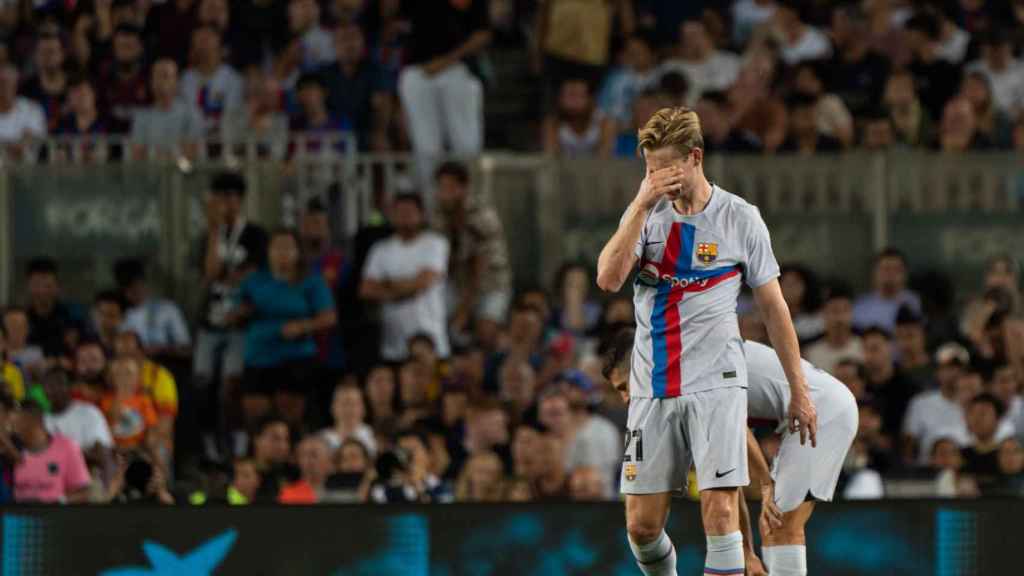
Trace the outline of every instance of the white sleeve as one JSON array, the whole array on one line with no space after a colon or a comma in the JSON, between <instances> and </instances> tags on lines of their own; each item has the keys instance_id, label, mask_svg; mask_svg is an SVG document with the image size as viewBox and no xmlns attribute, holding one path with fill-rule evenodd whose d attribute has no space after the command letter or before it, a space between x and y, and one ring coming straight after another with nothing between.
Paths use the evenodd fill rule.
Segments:
<instances>
[{"instance_id":1,"label":"white sleeve","mask_svg":"<svg viewBox=\"0 0 1024 576\"><path fill-rule=\"evenodd\" d=\"M430 270L442 275L447 275L449 259L449 244L447 239L438 236L430 244L428 253L425 256L425 267Z\"/></svg>"},{"instance_id":2,"label":"white sleeve","mask_svg":"<svg viewBox=\"0 0 1024 576\"><path fill-rule=\"evenodd\" d=\"M766 225L756 207L752 207L752 214L747 218L746 235L745 275L747 284L752 288L757 288L776 278L780 275L780 269L772 249L770 235Z\"/></svg>"},{"instance_id":3,"label":"white sleeve","mask_svg":"<svg viewBox=\"0 0 1024 576\"><path fill-rule=\"evenodd\" d=\"M383 257L380 242L371 247L363 271L363 277L370 280L379 281L385 279L385 273L383 269Z\"/></svg>"},{"instance_id":4,"label":"white sleeve","mask_svg":"<svg viewBox=\"0 0 1024 576\"><path fill-rule=\"evenodd\" d=\"M87 444L91 447L97 444L107 448L113 448L113 443L112 436L107 422L99 410L94 407L90 406L91 410L88 411L89 417L93 422L88 426L88 433Z\"/></svg>"}]
</instances>

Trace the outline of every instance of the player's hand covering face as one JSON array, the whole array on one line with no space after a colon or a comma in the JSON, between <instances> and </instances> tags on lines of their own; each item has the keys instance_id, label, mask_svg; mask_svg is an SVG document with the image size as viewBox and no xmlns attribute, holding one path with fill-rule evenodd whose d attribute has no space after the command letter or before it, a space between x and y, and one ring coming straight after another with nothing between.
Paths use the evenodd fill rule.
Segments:
<instances>
[{"instance_id":1,"label":"player's hand covering face","mask_svg":"<svg viewBox=\"0 0 1024 576\"><path fill-rule=\"evenodd\" d=\"M675 165L648 172L642 183L638 195L639 200L645 209L652 209L662 197L667 197L671 200L677 198L681 191L686 178L684 171Z\"/></svg>"}]
</instances>

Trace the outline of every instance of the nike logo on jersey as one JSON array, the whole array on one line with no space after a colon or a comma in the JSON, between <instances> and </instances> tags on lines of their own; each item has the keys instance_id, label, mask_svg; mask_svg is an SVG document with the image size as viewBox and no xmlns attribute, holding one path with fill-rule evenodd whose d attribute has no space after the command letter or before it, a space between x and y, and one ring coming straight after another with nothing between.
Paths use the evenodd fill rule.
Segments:
<instances>
[{"instance_id":1,"label":"nike logo on jersey","mask_svg":"<svg viewBox=\"0 0 1024 576\"><path fill-rule=\"evenodd\" d=\"M716 470L715 477L720 479L721 478L731 473L737 469L733 468L723 473Z\"/></svg>"}]
</instances>

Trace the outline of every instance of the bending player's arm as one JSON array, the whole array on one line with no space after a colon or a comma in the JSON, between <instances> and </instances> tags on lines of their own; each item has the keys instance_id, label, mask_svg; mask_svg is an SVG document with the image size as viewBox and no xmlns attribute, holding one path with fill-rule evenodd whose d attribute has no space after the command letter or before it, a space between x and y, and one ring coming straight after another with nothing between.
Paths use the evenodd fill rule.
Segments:
<instances>
[{"instance_id":1,"label":"bending player's arm","mask_svg":"<svg viewBox=\"0 0 1024 576\"><path fill-rule=\"evenodd\" d=\"M810 437L812 446L816 446L816 435L817 425L815 408L811 402L805 377L802 369L798 341L787 304L784 299L777 277L753 289L756 302L765 322L770 340L783 367L791 390L791 396L787 425L791 432L799 431L802 445Z\"/></svg>"},{"instance_id":2,"label":"bending player's arm","mask_svg":"<svg viewBox=\"0 0 1024 576\"><path fill-rule=\"evenodd\" d=\"M680 187L683 177L681 172L675 167L669 167L648 174L641 183L637 196L628 206L616 232L601 251L598 262L597 284L603 290L610 292L617 292L627 280L638 259L636 246L641 237L648 213L653 209L662 196L675 191Z\"/></svg>"},{"instance_id":3,"label":"bending player's arm","mask_svg":"<svg viewBox=\"0 0 1024 576\"><path fill-rule=\"evenodd\" d=\"M762 504L762 510L760 523L762 534L769 533L772 528L779 528L782 524L782 513L776 505L774 499L774 481L771 475L770 469L759 443L751 430L747 428L747 443L748 465L752 478L756 479L760 484Z\"/></svg>"}]
</instances>

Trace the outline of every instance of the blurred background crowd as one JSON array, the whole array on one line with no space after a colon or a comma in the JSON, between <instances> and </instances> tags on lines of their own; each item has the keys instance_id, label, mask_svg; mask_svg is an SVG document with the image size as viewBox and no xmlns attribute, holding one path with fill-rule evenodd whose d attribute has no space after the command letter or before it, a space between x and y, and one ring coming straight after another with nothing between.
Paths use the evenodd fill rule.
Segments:
<instances>
[{"instance_id":1,"label":"blurred background crowd","mask_svg":"<svg viewBox=\"0 0 1024 576\"><path fill-rule=\"evenodd\" d=\"M184 310L151 287L145 260L120 259L109 273L113 284L86 303L64 297L55 254L38 256L23 269L25 290L2 307L0 413L0 500L62 502L252 503L595 500L616 498L626 409L600 373L604 343L634 319L631 296L597 294L590 262L567 262L551 286L526 286L512 276L507 244L514 239L460 162L433 165L422 185L431 195L399 194L342 250L325 206L315 200L303 207L295 229L266 227L245 217L246 178L228 171L209 179L203 237L190 250L202 308ZM837 153L856 148L916 147L954 152L1024 149L1024 65L1017 60L1024 28L1024 1L820 1L480 0L218 0L22 2L0 5L0 139L11 159L34 161L46 135L124 136L118 154L191 156L210 142L304 134L351 134L360 150L472 156L494 146L567 156L636 155L635 130L657 107L686 104L699 112L709 153ZM914 269L913 256L888 249L876 255L867 293L858 293L795 262L783 266L782 285L807 358L847 384L860 404L860 431L841 480L840 497L1024 495L1024 409L1020 395L1024 366L1019 263L1013 254L993 258L971 292L955 292L944 273ZM750 298L738 309L745 339L767 340ZM777 444L771 424L755 423L770 458Z\"/></svg>"}]
</instances>

